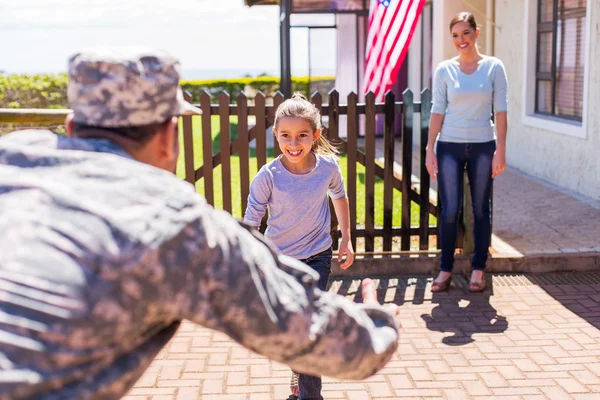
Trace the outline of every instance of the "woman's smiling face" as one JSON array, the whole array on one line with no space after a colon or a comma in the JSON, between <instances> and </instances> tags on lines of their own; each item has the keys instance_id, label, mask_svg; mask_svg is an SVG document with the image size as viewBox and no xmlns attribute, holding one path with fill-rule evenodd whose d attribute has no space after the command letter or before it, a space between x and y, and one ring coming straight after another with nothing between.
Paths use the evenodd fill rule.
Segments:
<instances>
[{"instance_id":1,"label":"woman's smiling face","mask_svg":"<svg viewBox=\"0 0 600 400\"><path fill-rule=\"evenodd\" d=\"M459 53L466 52L471 52L475 50L475 46L477 38L479 35L479 29L474 29L469 23L464 21L460 21L453 26L451 30L452 39L455 46Z\"/></svg>"}]
</instances>

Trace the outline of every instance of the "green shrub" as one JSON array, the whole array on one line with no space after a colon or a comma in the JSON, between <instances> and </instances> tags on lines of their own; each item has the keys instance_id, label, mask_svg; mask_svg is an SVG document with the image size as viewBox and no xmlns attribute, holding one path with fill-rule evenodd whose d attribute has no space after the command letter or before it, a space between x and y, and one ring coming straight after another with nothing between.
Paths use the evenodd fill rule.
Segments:
<instances>
[{"instance_id":1,"label":"green shrub","mask_svg":"<svg viewBox=\"0 0 600 400\"><path fill-rule=\"evenodd\" d=\"M256 93L260 91L267 97L273 97L280 88L279 81L279 77L269 76L262 76L260 77L253 77L221 80L181 80L182 88L190 93L194 102L198 102L202 93L206 91L211 97L211 102L216 103L220 94L225 90L229 95L234 104L240 93L244 92L248 98L253 99ZM333 88L335 81L335 77L331 76L315 76L310 79L311 88L320 92L322 96L326 96L327 92ZM292 90L295 92L303 92L308 98L309 94L309 81L308 77L292 77Z\"/></svg>"},{"instance_id":2,"label":"green shrub","mask_svg":"<svg viewBox=\"0 0 600 400\"><path fill-rule=\"evenodd\" d=\"M42 74L38 75L0 75L0 108L68 108L67 93L67 86L68 82L66 74ZM254 77L233 79L197 80L182 80L181 84L183 89L189 92L192 96L193 102L199 102L201 94L205 91L210 94L212 103L217 103L219 94L225 91L230 95L230 102L234 104L240 93L244 92L249 99L253 99L258 91L271 98L279 89L279 78L271 76ZM311 78L311 90L320 92L326 102L327 92L334 87L335 77L331 76L316 76ZM293 77L292 88L309 96L308 77Z\"/></svg>"},{"instance_id":3,"label":"green shrub","mask_svg":"<svg viewBox=\"0 0 600 400\"><path fill-rule=\"evenodd\" d=\"M0 75L0 108L67 108L67 74L41 74L39 75Z\"/></svg>"}]
</instances>

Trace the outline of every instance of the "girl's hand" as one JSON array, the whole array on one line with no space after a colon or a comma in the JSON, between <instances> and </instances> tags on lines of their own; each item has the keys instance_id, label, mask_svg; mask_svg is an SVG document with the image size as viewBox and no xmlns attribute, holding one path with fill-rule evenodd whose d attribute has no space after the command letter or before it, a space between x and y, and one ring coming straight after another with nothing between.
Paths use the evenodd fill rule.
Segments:
<instances>
[{"instance_id":1,"label":"girl's hand","mask_svg":"<svg viewBox=\"0 0 600 400\"><path fill-rule=\"evenodd\" d=\"M428 150L426 153L426 167L429 174L433 179L436 179L438 172L438 168L437 157L433 150Z\"/></svg>"},{"instance_id":2,"label":"girl's hand","mask_svg":"<svg viewBox=\"0 0 600 400\"><path fill-rule=\"evenodd\" d=\"M344 270L351 266L353 262L354 258L354 253L351 242L347 238L342 237L338 253L338 262L340 262L340 269ZM346 256L345 261L342 263L343 258L344 254Z\"/></svg>"},{"instance_id":3,"label":"girl's hand","mask_svg":"<svg viewBox=\"0 0 600 400\"><path fill-rule=\"evenodd\" d=\"M492 162L492 178L494 178L504 172L506 168L506 164L505 151L499 150L497 150L494 154Z\"/></svg>"}]
</instances>

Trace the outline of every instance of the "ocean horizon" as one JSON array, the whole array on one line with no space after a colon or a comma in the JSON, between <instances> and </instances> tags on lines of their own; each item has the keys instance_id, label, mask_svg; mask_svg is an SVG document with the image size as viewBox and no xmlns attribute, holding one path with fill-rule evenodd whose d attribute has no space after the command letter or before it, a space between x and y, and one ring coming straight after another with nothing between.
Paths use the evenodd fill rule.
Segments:
<instances>
[{"instance_id":1,"label":"ocean horizon","mask_svg":"<svg viewBox=\"0 0 600 400\"><path fill-rule=\"evenodd\" d=\"M246 76L255 77L265 74L269 76L279 76L279 69L264 69L224 68L183 68L181 71L181 79L186 80L230 79L246 77ZM15 74L26 74L30 75L39 74L48 74L63 73L67 71L32 70L20 71L6 71L0 68L0 72L8 75ZM335 70L330 68L316 68L311 71L311 76L335 75ZM300 69L291 71L294 76L308 76L308 69L301 70Z\"/></svg>"}]
</instances>

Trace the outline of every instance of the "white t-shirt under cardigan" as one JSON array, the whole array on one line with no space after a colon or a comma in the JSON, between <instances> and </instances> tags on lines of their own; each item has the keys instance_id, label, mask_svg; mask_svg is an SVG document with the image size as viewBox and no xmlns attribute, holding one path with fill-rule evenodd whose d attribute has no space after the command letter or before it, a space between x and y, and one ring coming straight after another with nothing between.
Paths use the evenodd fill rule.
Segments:
<instances>
[{"instance_id":1,"label":"white t-shirt under cardigan","mask_svg":"<svg viewBox=\"0 0 600 400\"><path fill-rule=\"evenodd\" d=\"M306 174L295 174L287 170L281 162L282 155L262 167L252 182L244 222L253 226L259 226L262 218L268 208L269 214L265 236L271 240L283 254L298 259L304 259L329 249L332 244L328 195L335 200L346 196L342 175L337 161L332 157L316 154L316 165L313 170Z\"/></svg>"},{"instance_id":2,"label":"white t-shirt under cardigan","mask_svg":"<svg viewBox=\"0 0 600 400\"><path fill-rule=\"evenodd\" d=\"M495 140L496 136L493 122L491 120L492 112L507 112L507 79L503 63L497 58L489 56L484 56L477 68L472 74L467 74L461 71L456 60L446 60L440 63L435 72L433 87L433 100L431 112L444 115L444 119L438 141L462 143L475 142L486 142Z\"/></svg>"}]
</instances>

